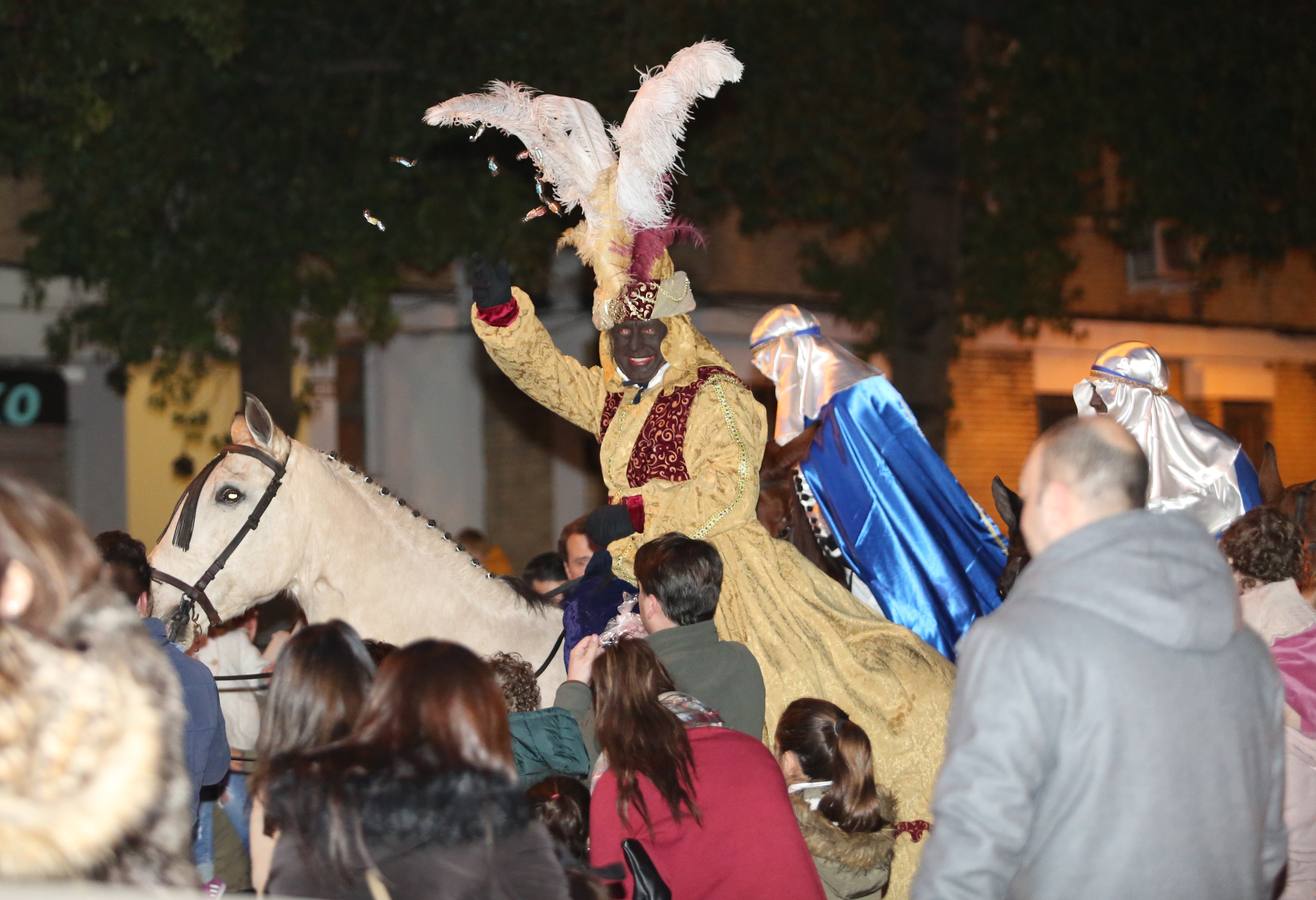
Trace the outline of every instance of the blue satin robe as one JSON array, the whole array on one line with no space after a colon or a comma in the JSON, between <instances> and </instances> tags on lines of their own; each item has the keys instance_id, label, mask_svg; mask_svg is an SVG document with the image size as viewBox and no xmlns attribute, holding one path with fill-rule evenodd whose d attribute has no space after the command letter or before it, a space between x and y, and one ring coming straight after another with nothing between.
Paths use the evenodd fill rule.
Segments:
<instances>
[{"instance_id":1,"label":"blue satin robe","mask_svg":"<svg viewBox=\"0 0 1316 900\"><path fill-rule=\"evenodd\" d=\"M953 662L955 644L975 619L1000 605L996 584L1005 564L1005 539L974 503L923 435L903 398L883 376L864 379L834 396L820 413L821 424L801 469L851 569L864 581L890 620L909 628Z\"/></svg>"}]
</instances>

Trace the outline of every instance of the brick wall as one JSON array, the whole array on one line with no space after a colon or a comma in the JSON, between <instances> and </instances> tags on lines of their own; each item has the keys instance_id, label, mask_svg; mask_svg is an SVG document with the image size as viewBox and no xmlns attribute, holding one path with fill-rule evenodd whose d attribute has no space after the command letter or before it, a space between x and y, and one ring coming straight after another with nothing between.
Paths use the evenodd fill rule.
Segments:
<instances>
[{"instance_id":1,"label":"brick wall","mask_svg":"<svg viewBox=\"0 0 1316 900\"><path fill-rule=\"evenodd\" d=\"M999 474L1007 485L1017 490L1019 473L1038 429L1031 350L976 350L965 349L951 367L953 406L949 423L946 458L948 465L968 492L986 511L995 516L991 492L992 477Z\"/></svg>"},{"instance_id":2,"label":"brick wall","mask_svg":"<svg viewBox=\"0 0 1316 900\"><path fill-rule=\"evenodd\" d=\"M1272 409L1271 441L1275 445L1281 474L1287 485L1316 479L1316 384L1316 365L1278 362L1275 366L1275 393Z\"/></svg>"}]
</instances>

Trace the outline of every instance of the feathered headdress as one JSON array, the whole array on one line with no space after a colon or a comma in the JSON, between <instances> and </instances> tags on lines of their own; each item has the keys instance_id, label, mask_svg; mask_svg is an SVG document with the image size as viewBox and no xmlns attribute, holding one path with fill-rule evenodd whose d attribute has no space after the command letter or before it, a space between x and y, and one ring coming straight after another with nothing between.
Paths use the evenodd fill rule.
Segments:
<instances>
[{"instance_id":1,"label":"feathered headdress","mask_svg":"<svg viewBox=\"0 0 1316 900\"><path fill-rule=\"evenodd\" d=\"M660 318L689 312L695 305L688 278L674 269L667 249L680 238L702 243L702 237L689 223L673 217L670 182L679 169L680 144L694 104L701 97L713 98L723 83L739 81L744 67L724 43L704 40L677 52L666 66L642 75L641 85L621 125L606 128L595 106L574 98L537 94L526 86L495 81L483 93L458 96L430 108L423 119L429 124L493 127L522 141L544 184L553 191L552 207L566 213L580 207L584 220L563 234L558 244L575 247L582 260L596 271L593 322L601 331L626 318Z\"/></svg>"}]
</instances>

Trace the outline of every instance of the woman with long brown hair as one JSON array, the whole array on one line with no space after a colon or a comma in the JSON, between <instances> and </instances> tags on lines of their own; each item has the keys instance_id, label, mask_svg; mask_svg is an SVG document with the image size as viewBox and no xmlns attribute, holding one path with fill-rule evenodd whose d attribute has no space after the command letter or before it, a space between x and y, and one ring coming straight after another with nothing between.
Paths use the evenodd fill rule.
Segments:
<instances>
[{"instance_id":1,"label":"woman with long brown hair","mask_svg":"<svg viewBox=\"0 0 1316 900\"><path fill-rule=\"evenodd\" d=\"M339 620L304 627L291 637L280 652L272 674L256 750L257 763L250 782L251 805L250 848L253 887L263 895L268 879L277 837L265 827L265 812L269 782L290 754L314 750L347 736L356 722L373 680L375 667L369 653L355 629Z\"/></svg>"},{"instance_id":2,"label":"woman with long brown hair","mask_svg":"<svg viewBox=\"0 0 1316 900\"><path fill-rule=\"evenodd\" d=\"M800 698L789 704L778 722L774 741L780 766L787 781L795 814L830 900L876 896L887 884L895 840L896 803L892 795L874 781L871 744L865 731L837 705L820 699Z\"/></svg>"},{"instance_id":3,"label":"woman with long brown hair","mask_svg":"<svg viewBox=\"0 0 1316 900\"><path fill-rule=\"evenodd\" d=\"M544 826L532 820L527 800L517 785L505 705L491 669L470 650L450 642L423 640L396 651L383 661L355 727L345 739L319 750L286 758L270 781L267 816L281 831L269 883L271 893L330 898L388 895L392 898L567 898L566 879Z\"/></svg>"},{"instance_id":4,"label":"woman with long brown hair","mask_svg":"<svg viewBox=\"0 0 1316 900\"><path fill-rule=\"evenodd\" d=\"M182 688L172 666L142 626L137 614L105 576L100 553L77 518L64 505L32 485L0 475L0 881L76 879L141 884L195 884L196 876L189 854L196 793L184 765Z\"/></svg>"},{"instance_id":5,"label":"woman with long brown hair","mask_svg":"<svg viewBox=\"0 0 1316 900\"><path fill-rule=\"evenodd\" d=\"M770 753L755 739L723 726L720 715L696 699L676 691L669 675L645 640L623 640L603 653L592 665L595 722L601 754L591 801L590 824L590 859L595 868L622 863L622 840L638 838L674 896L689 900L717 897L762 897L822 898L821 886L786 799L784 781ZM625 897L633 897L634 885L628 872L624 884Z\"/></svg>"}]
</instances>

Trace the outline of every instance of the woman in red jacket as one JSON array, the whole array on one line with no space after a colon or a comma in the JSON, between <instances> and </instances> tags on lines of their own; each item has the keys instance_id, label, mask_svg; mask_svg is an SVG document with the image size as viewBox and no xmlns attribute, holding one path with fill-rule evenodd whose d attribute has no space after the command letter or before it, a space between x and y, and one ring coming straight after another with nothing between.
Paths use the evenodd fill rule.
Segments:
<instances>
[{"instance_id":1,"label":"woman in red jacket","mask_svg":"<svg viewBox=\"0 0 1316 900\"><path fill-rule=\"evenodd\" d=\"M622 863L622 840L635 837L642 843L662 878L680 900L704 898L771 897L824 898L822 887L788 800L782 775L773 757L759 741L722 726L720 716L694 698L675 691L671 678L644 640L623 640L594 661L592 676L597 737L602 753L590 804L590 863L597 867ZM632 897L633 884L627 872L624 897Z\"/></svg>"}]
</instances>

